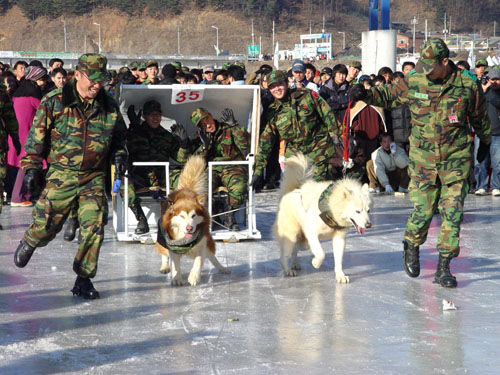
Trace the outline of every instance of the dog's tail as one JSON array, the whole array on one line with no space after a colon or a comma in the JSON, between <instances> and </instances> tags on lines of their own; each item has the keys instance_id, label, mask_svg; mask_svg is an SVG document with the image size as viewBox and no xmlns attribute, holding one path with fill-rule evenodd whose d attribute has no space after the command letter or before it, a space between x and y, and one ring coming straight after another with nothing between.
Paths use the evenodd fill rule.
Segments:
<instances>
[{"instance_id":1,"label":"dog's tail","mask_svg":"<svg viewBox=\"0 0 500 375\"><path fill-rule=\"evenodd\" d=\"M206 194L207 190L207 186L206 177L205 171L206 163L203 157L194 155L189 158L184 166L180 175L178 184L177 189L189 189L199 194Z\"/></svg>"},{"instance_id":2,"label":"dog's tail","mask_svg":"<svg viewBox=\"0 0 500 375\"><path fill-rule=\"evenodd\" d=\"M298 188L307 180L313 177L314 173L314 168L310 165L308 159L301 153L299 153L287 159L285 164L285 168L283 176L283 180L280 186L279 196L281 197L290 192Z\"/></svg>"}]
</instances>

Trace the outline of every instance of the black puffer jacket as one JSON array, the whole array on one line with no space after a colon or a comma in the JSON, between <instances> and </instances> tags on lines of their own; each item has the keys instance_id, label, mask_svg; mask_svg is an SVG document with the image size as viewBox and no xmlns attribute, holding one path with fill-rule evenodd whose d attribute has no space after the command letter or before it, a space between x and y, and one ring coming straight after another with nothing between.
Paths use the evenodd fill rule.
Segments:
<instances>
[{"instance_id":1,"label":"black puffer jacket","mask_svg":"<svg viewBox=\"0 0 500 375\"><path fill-rule=\"evenodd\" d=\"M500 89L494 90L490 88L485 92L485 98L487 103L487 107L488 113L491 123L491 134L494 136L500 136Z\"/></svg>"},{"instance_id":2,"label":"black puffer jacket","mask_svg":"<svg viewBox=\"0 0 500 375\"><path fill-rule=\"evenodd\" d=\"M409 142L408 138L409 138L411 130L411 114L408 105L401 105L391 109L392 130L394 142L398 144L404 144Z\"/></svg>"},{"instance_id":3,"label":"black puffer jacket","mask_svg":"<svg viewBox=\"0 0 500 375\"><path fill-rule=\"evenodd\" d=\"M331 77L321 88L319 93L322 98L325 99L332 109L333 110L338 121L342 122L348 105L349 99L349 93L350 89L349 85L346 81L340 86L336 84Z\"/></svg>"}]
</instances>

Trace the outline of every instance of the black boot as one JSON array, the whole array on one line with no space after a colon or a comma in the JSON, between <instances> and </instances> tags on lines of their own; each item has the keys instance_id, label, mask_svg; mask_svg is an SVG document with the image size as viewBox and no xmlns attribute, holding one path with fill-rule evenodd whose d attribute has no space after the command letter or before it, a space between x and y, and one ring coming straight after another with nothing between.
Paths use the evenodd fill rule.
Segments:
<instances>
[{"instance_id":1,"label":"black boot","mask_svg":"<svg viewBox=\"0 0 500 375\"><path fill-rule=\"evenodd\" d=\"M78 275L73 288L71 291L73 294L81 297L85 299L96 299L100 297L99 293L94 287L90 279L79 276Z\"/></svg>"},{"instance_id":2,"label":"black boot","mask_svg":"<svg viewBox=\"0 0 500 375\"><path fill-rule=\"evenodd\" d=\"M403 242L404 246L403 255L404 264L404 268L408 276L413 278L418 277L420 273L419 252L419 246L415 246L409 243L405 240Z\"/></svg>"},{"instance_id":3,"label":"black boot","mask_svg":"<svg viewBox=\"0 0 500 375\"><path fill-rule=\"evenodd\" d=\"M19 245L17 249L16 250L14 258L14 262L17 267L21 268L25 267L28 263L36 248L31 246L23 239L24 240L21 240Z\"/></svg>"},{"instance_id":4,"label":"black boot","mask_svg":"<svg viewBox=\"0 0 500 375\"><path fill-rule=\"evenodd\" d=\"M235 214L234 212L230 212L225 214L224 222L224 226L230 229L230 230L239 231L240 231L240 228L236 221L234 216Z\"/></svg>"},{"instance_id":5,"label":"black boot","mask_svg":"<svg viewBox=\"0 0 500 375\"><path fill-rule=\"evenodd\" d=\"M135 231L135 234L144 234L149 232L149 227L146 216L145 215L140 204L137 204L130 208L133 212L138 222L137 227Z\"/></svg>"},{"instance_id":6,"label":"black boot","mask_svg":"<svg viewBox=\"0 0 500 375\"><path fill-rule=\"evenodd\" d=\"M435 275L434 282L439 284L443 287L447 287L452 288L457 287L457 282L455 277L451 274L449 266L450 264L451 258L447 257L443 257L440 253Z\"/></svg>"},{"instance_id":7,"label":"black boot","mask_svg":"<svg viewBox=\"0 0 500 375\"><path fill-rule=\"evenodd\" d=\"M76 233L76 231L79 227L79 223L77 219L74 219L70 218L67 225L63 236L64 240L68 241L70 242L74 240Z\"/></svg>"}]
</instances>

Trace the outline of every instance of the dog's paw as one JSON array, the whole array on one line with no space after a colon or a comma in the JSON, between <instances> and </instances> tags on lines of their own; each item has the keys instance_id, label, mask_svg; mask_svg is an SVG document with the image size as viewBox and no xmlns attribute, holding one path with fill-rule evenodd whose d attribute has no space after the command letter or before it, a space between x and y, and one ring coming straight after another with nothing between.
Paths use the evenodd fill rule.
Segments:
<instances>
[{"instance_id":1,"label":"dog's paw","mask_svg":"<svg viewBox=\"0 0 500 375\"><path fill-rule=\"evenodd\" d=\"M312 261L312 264L314 268L319 269L323 263L324 257L320 258L318 257L314 257Z\"/></svg>"},{"instance_id":2,"label":"dog's paw","mask_svg":"<svg viewBox=\"0 0 500 375\"><path fill-rule=\"evenodd\" d=\"M200 281L201 275L197 273L190 273L189 278L188 276L188 281L191 286L196 286Z\"/></svg>"},{"instance_id":3,"label":"dog's paw","mask_svg":"<svg viewBox=\"0 0 500 375\"><path fill-rule=\"evenodd\" d=\"M296 271L294 269L290 269L288 270L284 270L284 276L288 277L291 276L296 276Z\"/></svg>"},{"instance_id":4,"label":"dog's paw","mask_svg":"<svg viewBox=\"0 0 500 375\"><path fill-rule=\"evenodd\" d=\"M301 268L300 264L296 261L295 260L292 264L292 267L290 267L294 270L301 270Z\"/></svg>"},{"instance_id":5,"label":"dog's paw","mask_svg":"<svg viewBox=\"0 0 500 375\"><path fill-rule=\"evenodd\" d=\"M159 272L163 274L167 274L170 273L170 267L168 266L166 267L161 267L159 271Z\"/></svg>"},{"instance_id":6,"label":"dog's paw","mask_svg":"<svg viewBox=\"0 0 500 375\"><path fill-rule=\"evenodd\" d=\"M337 282L342 284L343 283L349 283L349 277L345 275L343 273L341 274L337 274L336 276L336 280Z\"/></svg>"},{"instance_id":7,"label":"dog's paw","mask_svg":"<svg viewBox=\"0 0 500 375\"><path fill-rule=\"evenodd\" d=\"M218 271L219 273L224 274L230 274L231 272L232 271L228 268L224 267L223 268L219 268Z\"/></svg>"},{"instance_id":8,"label":"dog's paw","mask_svg":"<svg viewBox=\"0 0 500 375\"><path fill-rule=\"evenodd\" d=\"M171 284L173 286L183 286L184 284L184 283L181 277L176 277L172 279Z\"/></svg>"}]
</instances>

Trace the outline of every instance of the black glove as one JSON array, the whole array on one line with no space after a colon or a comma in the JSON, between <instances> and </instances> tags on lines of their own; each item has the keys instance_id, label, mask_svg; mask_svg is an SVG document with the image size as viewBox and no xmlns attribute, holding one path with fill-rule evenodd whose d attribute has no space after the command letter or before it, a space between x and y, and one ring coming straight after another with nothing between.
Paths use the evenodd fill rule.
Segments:
<instances>
[{"instance_id":1,"label":"black glove","mask_svg":"<svg viewBox=\"0 0 500 375\"><path fill-rule=\"evenodd\" d=\"M351 88L349 98L354 101L362 100L366 98L368 95L367 91L364 86L363 84L356 84Z\"/></svg>"},{"instance_id":2,"label":"black glove","mask_svg":"<svg viewBox=\"0 0 500 375\"><path fill-rule=\"evenodd\" d=\"M221 118L222 122L223 122L227 124L231 127L237 124L232 110L228 108L225 108L222 112L222 116Z\"/></svg>"},{"instance_id":3,"label":"black glove","mask_svg":"<svg viewBox=\"0 0 500 375\"><path fill-rule=\"evenodd\" d=\"M250 183L250 184L255 191L257 192L261 191L264 184L264 180L262 176L258 174L254 174Z\"/></svg>"},{"instance_id":4,"label":"black glove","mask_svg":"<svg viewBox=\"0 0 500 375\"><path fill-rule=\"evenodd\" d=\"M135 113L135 107L134 105L131 105L128 107L127 114L130 124L130 127L135 127L140 126L141 120L142 110L139 110L138 114Z\"/></svg>"},{"instance_id":5,"label":"black glove","mask_svg":"<svg viewBox=\"0 0 500 375\"><path fill-rule=\"evenodd\" d=\"M490 151L490 144L487 144L482 141L481 140L478 149L476 158L479 163L483 162L489 153Z\"/></svg>"},{"instance_id":6,"label":"black glove","mask_svg":"<svg viewBox=\"0 0 500 375\"><path fill-rule=\"evenodd\" d=\"M186 130L183 125L176 123L170 128L171 133L180 140L183 141L187 139L188 138Z\"/></svg>"},{"instance_id":7,"label":"black glove","mask_svg":"<svg viewBox=\"0 0 500 375\"><path fill-rule=\"evenodd\" d=\"M20 143L19 138L12 138L12 142L14 147L16 151L16 155L19 156L22 150L22 147Z\"/></svg>"},{"instance_id":8,"label":"black glove","mask_svg":"<svg viewBox=\"0 0 500 375\"><path fill-rule=\"evenodd\" d=\"M199 130L199 136L202 143L204 149L208 149L210 145L210 134L207 134L207 132L203 130Z\"/></svg>"},{"instance_id":9,"label":"black glove","mask_svg":"<svg viewBox=\"0 0 500 375\"><path fill-rule=\"evenodd\" d=\"M119 154L115 155L114 162L116 179L120 179L126 174L127 168L127 155Z\"/></svg>"},{"instance_id":10,"label":"black glove","mask_svg":"<svg viewBox=\"0 0 500 375\"><path fill-rule=\"evenodd\" d=\"M28 169L25 174L23 182L25 188L31 195L35 196L39 195L43 187L43 181L42 172L38 169Z\"/></svg>"}]
</instances>

